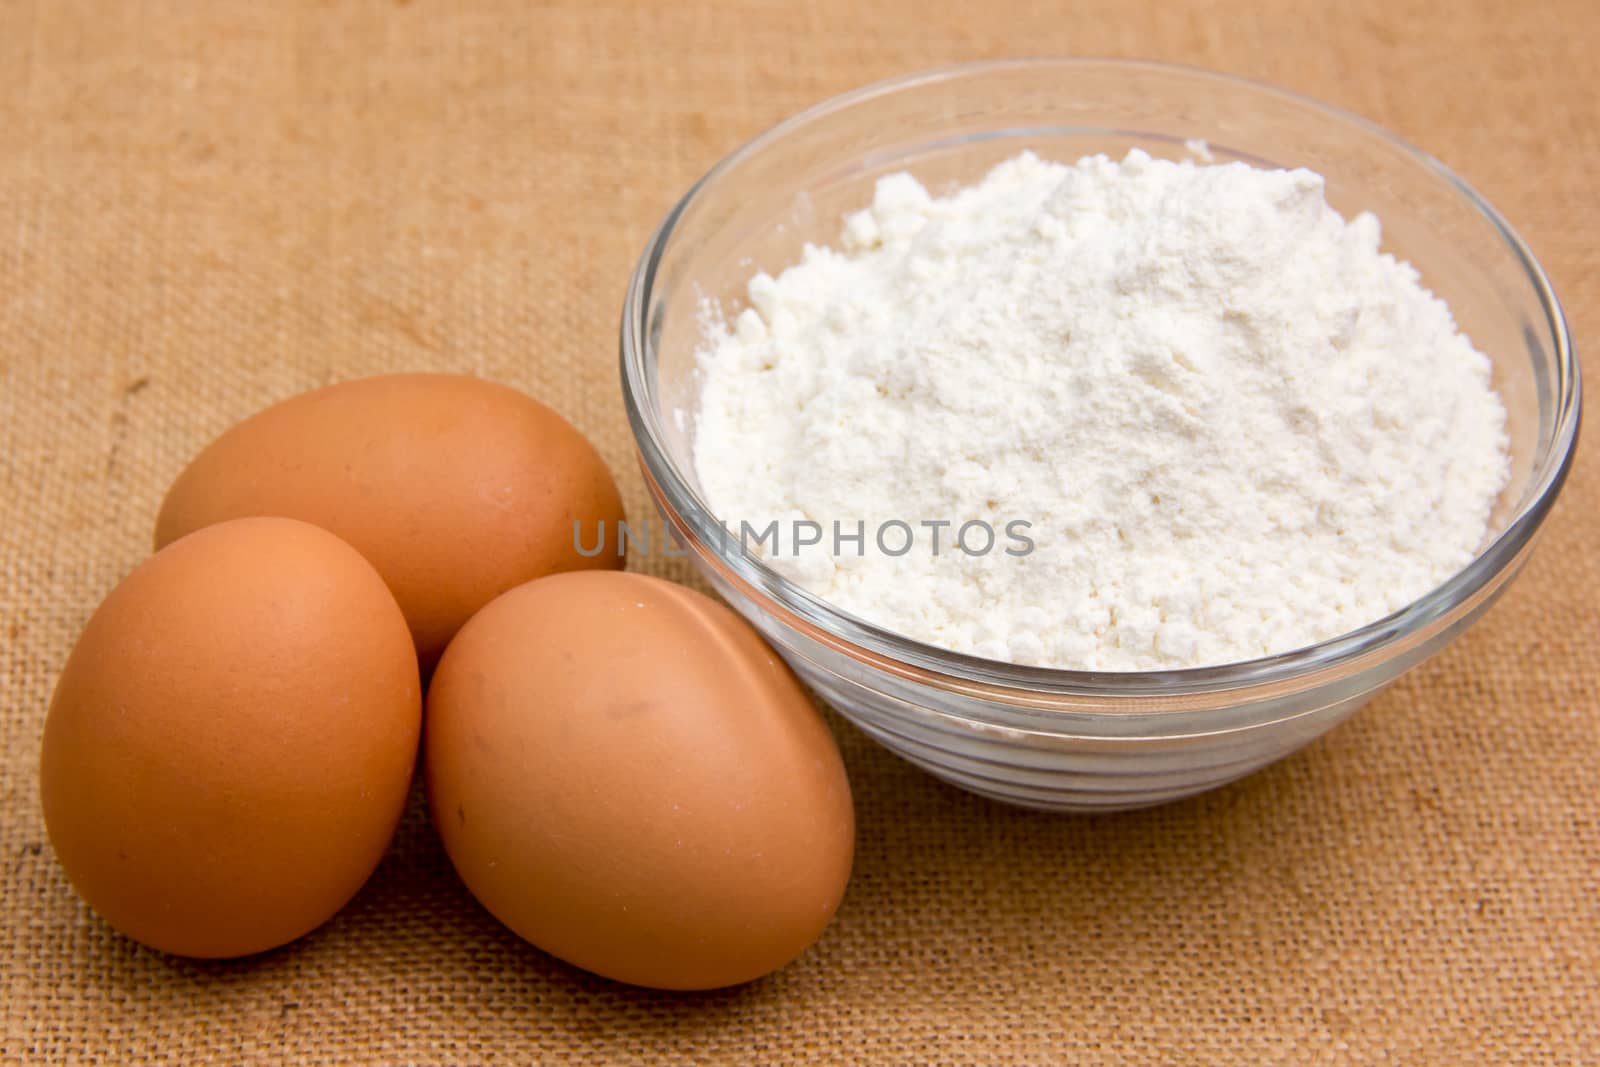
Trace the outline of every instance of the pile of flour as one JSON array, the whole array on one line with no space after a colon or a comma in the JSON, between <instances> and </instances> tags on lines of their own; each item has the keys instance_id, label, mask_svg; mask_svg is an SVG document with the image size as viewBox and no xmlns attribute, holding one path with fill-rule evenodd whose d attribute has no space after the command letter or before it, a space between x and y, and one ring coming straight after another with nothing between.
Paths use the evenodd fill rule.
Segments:
<instances>
[{"instance_id":1,"label":"pile of flour","mask_svg":"<svg viewBox=\"0 0 1600 1067\"><path fill-rule=\"evenodd\" d=\"M1120 162L1098 155L1067 166L1024 154L998 166L979 184L937 199L906 173L880 179L871 206L847 218L838 250L814 247L777 278L760 273L748 284L749 306L730 323L707 320L694 463L709 504L728 524L867 523L866 545L776 546L773 564L838 608L926 643L1013 663L1118 671L1189 667L1244 660L1297 648L1370 623L1417 598L1469 561L1485 537L1491 506L1509 476L1504 408L1490 386L1490 363L1456 328L1447 306L1420 285L1415 269L1379 251L1380 223L1369 214L1347 221L1325 203L1323 178L1312 172L1158 161L1136 150ZM966 554L949 544L954 525L1026 521L1032 552ZM897 556L881 551L870 531L894 519L920 530L916 547ZM936 555L922 523L952 522Z\"/></svg>"}]
</instances>

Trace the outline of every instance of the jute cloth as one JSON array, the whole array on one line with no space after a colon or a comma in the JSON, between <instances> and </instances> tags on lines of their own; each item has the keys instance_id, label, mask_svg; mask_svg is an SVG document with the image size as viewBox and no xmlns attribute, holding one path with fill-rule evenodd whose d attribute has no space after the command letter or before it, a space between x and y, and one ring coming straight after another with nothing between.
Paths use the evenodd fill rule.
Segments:
<instances>
[{"instance_id":1,"label":"jute cloth","mask_svg":"<svg viewBox=\"0 0 1600 1067\"><path fill-rule=\"evenodd\" d=\"M521 943L476 906L455 879L417 803L376 878L340 917L294 946L241 964L192 964L141 949L104 925L73 896L45 838L36 798L38 748L48 695L76 632L104 593L146 553L160 494L194 449L259 406L327 381L395 369L466 370L524 387L566 413L599 443L637 516L648 514L615 381L616 329L623 287L649 230L694 178L726 151L788 113L868 80L963 59L1022 54L1118 54L1189 62L1270 80L1357 110L1445 159L1509 215L1549 267L1582 346L1600 336L1600 12L1590 0L1306 2L800 3L227 3L0 1L0 888L0 1061L8 1063L1100 1064L1593 1063L1600 1059L1600 607L1600 455L1584 455L1531 566L1484 622L1324 741L1269 771L1197 800L1135 814L1089 818L1015 812L938 785L835 721L860 807L858 869L838 919L818 946L775 977L731 992L690 996L644 993L586 976ZM682 560L641 565L686 580Z\"/></svg>"}]
</instances>

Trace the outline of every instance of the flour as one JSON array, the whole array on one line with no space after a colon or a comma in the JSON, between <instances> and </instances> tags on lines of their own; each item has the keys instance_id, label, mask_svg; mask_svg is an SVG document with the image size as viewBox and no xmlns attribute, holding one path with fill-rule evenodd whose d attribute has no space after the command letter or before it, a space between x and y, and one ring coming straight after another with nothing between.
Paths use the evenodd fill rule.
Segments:
<instances>
[{"instance_id":1,"label":"flour","mask_svg":"<svg viewBox=\"0 0 1600 1067\"><path fill-rule=\"evenodd\" d=\"M813 247L777 278L760 273L748 283L749 306L730 324L706 328L694 463L709 504L727 522L905 523L1028 522L1032 552L970 554L920 539L914 550L891 556L874 544L778 545L772 563L837 608L933 645L1015 663L1119 671L1186 667L1244 660L1301 647L1372 622L1416 599L1469 561L1485 537L1491 506L1509 476L1503 408L1490 386L1490 367L1408 265L1379 252L1379 222L1369 214L1346 221L1325 203L1323 178L1311 172L1157 161L1136 150L1119 163L1099 155L1068 166L1024 154L998 166L979 184L937 199L906 173L880 179L871 206L846 219L839 250Z\"/></svg>"}]
</instances>

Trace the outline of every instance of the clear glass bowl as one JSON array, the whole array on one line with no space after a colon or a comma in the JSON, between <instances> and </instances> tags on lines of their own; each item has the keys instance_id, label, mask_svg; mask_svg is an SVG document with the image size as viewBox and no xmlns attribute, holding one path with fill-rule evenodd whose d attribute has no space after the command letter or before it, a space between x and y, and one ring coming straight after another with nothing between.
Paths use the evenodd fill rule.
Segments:
<instances>
[{"instance_id":1,"label":"clear glass bowl","mask_svg":"<svg viewBox=\"0 0 1600 1067\"><path fill-rule=\"evenodd\" d=\"M1435 160L1360 118L1278 89L1197 70L1138 61L1049 60L979 63L879 84L836 98L781 124L718 163L670 212L650 240L627 290L621 337L623 392L649 490L711 584L765 635L821 697L879 742L946 781L1007 802L1050 809L1107 810L1156 804L1216 787L1281 758L1336 725L1403 672L1437 651L1482 613L1522 566L1571 464L1579 423L1579 371L1561 309L1539 264L1496 211ZM913 641L832 607L726 542L698 487L691 456L698 385L695 368L703 301L716 302L730 317L744 306L744 285L758 268L775 273L798 259L804 243L834 244L845 212L866 205L878 176L907 169L936 191L972 181L1024 147L1066 162L1097 151L1119 156L1135 145L1158 157L1183 158L1188 139L1205 140L1216 159L1312 168L1327 177L1329 202L1346 215L1371 209L1383 222L1386 249L1411 262L1494 364L1495 383L1508 409L1514 472L1495 512L1491 536L1473 563L1400 612L1336 639L1273 657L1210 668L1161 672L1098 673L1025 667L962 655Z\"/></svg>"}]
</instances>

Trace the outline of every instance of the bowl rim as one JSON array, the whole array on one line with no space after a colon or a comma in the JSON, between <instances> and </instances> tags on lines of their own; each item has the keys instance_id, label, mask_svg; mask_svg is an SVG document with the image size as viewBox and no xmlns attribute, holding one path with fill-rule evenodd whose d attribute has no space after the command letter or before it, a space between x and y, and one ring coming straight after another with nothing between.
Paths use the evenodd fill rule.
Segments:
<instances>
[{"instance_id":1,"label":"bowl rim","mask_svg":"<svg viewBox=\"0 0 1600 1067\"><path fill-rule=\"evenodd\" d=\"M1177 697L1287 682L1341 667L1385 651L1471 603L1493 595L1494 579L1523 559L1572 468L1581 421L1581 372L1564 312L1545 271L1523 239L1497 209L1440 160L1359 114L1266 82L1189 65L1148 60L1087 57L1034 57L988 60L937 67L871 83L824 100L773 125L719 160L686 191L651 234L630 280L623 306L620 343L621 380L626 410L648 486L669 519L703 558L754 600L763 612L779 614L842 652L876 667L889 666L926 683L1006 701L1008 693L1088 697ZM880 96L909 92L929 84L1014 69L1081 70L1099 67L1180 76L1272 97L1388 143L1437 176L1489 222L1516 257L1539 300L1556 347L1553 361L1557 369L1551 437L1515 515L1467 564L1419 598L1387 616L1324 641L1264 657L1216 665L1155 671L1097 671L1024 665L974 656L917 640L838 608L793 582L750 553L718 551L709 531L723 529L719 520L670 456L657 410L643 399L652 394L648 315L657 269L679 220L721 174L803 126ZM1167 708L1139 707L1140 714L1162 714Z\"/></svg>"}]
</instances>

